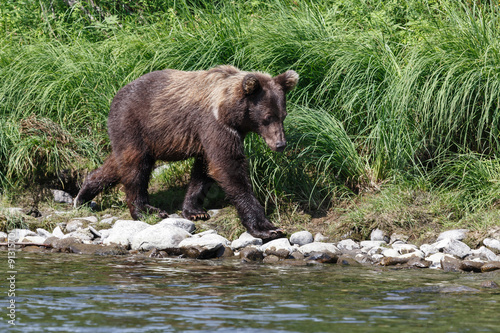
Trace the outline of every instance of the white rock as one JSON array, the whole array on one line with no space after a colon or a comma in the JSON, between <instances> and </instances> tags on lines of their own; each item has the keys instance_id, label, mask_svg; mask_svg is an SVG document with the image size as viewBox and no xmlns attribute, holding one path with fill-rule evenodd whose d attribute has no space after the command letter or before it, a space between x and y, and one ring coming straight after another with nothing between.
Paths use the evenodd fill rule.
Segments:
<instances>
[{"instance_id":1,"label":"white rock","mask_svg":"<svg viewBox=\"0 0 500 333\"><path fill-rule=\"evenodd\" d=\"M54 201L58 203L66 203L71 204L73 203L73 199L71 195L64 191L60 190L56 190L52 189L51 192L52 192Z\"/></svg>"},{"instance_id":2,"label":"white rock","mask_svg":"<svg viewBox=\"0 0 500 333\"><path fill-rule=\"evenodd\" d=\"M313 252L329 252L335 254L341 254L341 252L334 244L330 243L313 242L302 246L298 249L304 256L308 256Z\"/></svg>"},{"instance_id":3,"label":"white rock","mask_svg":"<svg viewBox=\"0 0 500 333\"><path fill-rule=\"evenodd\" d=\"M102 219L100 222L102 224L111 224L109 225L113 224L114 221L118 220L118 218L114 216L111 217Z\"/></svg>"},{"instance_id":4,"label":"white rock","mask_svg":"<svg viewBox=\"0 0 500 333\"><path fill-rule=\"evenodd\" d=\"M453 256L439 252L437 253L435 253L425 258L425 260L429 261L432 263L429 268L440 269L441 267L441 260L446 256L453 258Z\"/></svg>"},{"instance_id":5,"label":"white rock","mask_svg":"<svg viewBox=\"0 0 500 333\"><path fill-rule=\"evenodd\" d=\"M199 247L203 249L208 251L215 250L219 248L224 245L228 245L231 243L227 239L219 235L215 234L207 234L201 237L189 237L182 240L178 245L179 248L184 248Z\"/></svg>"},{"instance_id":6,"label":"white rock","mask_svg":"<svg viewBox=\"0 0 500 333\"><path fill-rule=\"evenodd\" d=\"M467 229L453 229L455 230L450 230L442 232L439 236L438 235L437 242L438 242L444 239L451 239L459 241L463 240L465 238L468 231Z\"/></svg>"},{"instance_id":7,"label":"white rock","mask_svg":"<svg viewBox=\"0 0 500 333\"><path fill-rule=\"evenodd\" d=\"M82 217L72 219L74 220L78 220L85 221L89 223L96 223L98 222L98 218L94 216L89 216L87 217Z\"/></svg>"},{"instance_id":8,"label":"white rock","mask_svg":"<svg viewBox=\"0 0 500 333\"><path fill-rule=\"evenodd\" d=\"M385 236L386 238L384 231L381 231L383 230L377 228L372 231L370 235L370 240L373 241L384 241Z\"/></svg>"},{"instance_id":9,"label":"white rock","mask_svg":"<svg viewBox=\"0 0 500 333\"><path fill-rule=\"evenodd\" d=\"M1 210L7 215L14 216L24 216L25 214L22 208L13 207L9 207Z\"/></svg>"},{"instance_id":10,"label":"white rock","mask_svg":"<svg viewBox=\"0 0 500 333\"><path fill-rule=\"evenodd\" d=\"M410 252L400 255L399 258L410 258L415 257L422 258L422 260L425 256L423 252L417 249L412 252Z\"/></svg>"},{"instance_id":11,"label":"white rock","mask_svg":"<svg viewBox=\"0 0 500 333\"><path fill-rule=\"evenodd\" d=\"M53 230L52 235L59 238L63 238L65 236L63 232L62 231L60 226L58 226Z\"/></svg>"},{"instance_id":12,"label":"white rock","mask_svg":"<svg viewBox=\"0 0 500 333\"><path fill-rule=\"evenodd\" d=\"M476 255L480 257L481 259L489 261L496 261L497 259L497 255L492 251L484 246L481 246L479 249L475 250L471 250L472 254L472 255Z\"/></svg>"},{"instance_id":13,"label":"white rock","mask_svg":"<svg viewBox=\"0 0 500 333\"><path fill-rule=\"evenodd\" d=\"M53 236L50 232L42 228L38 228L36 229L37 235L42 236L46 238Z\"/></svg>"},{"instance_id":14,"label":"white rock","mask_svg":"<svg viewBox=\"0 0 500 333\"><path fill-rule=\"evenodd\" d=\"M499 252L500 254L500 240L495 239L491 238L487 238L483 240L483 244L489 248L494 252L498 254Z\"/></svg>"},{"instance_id":15,"label":"white rock","mask_svg":"<svg viewBox=\"0 0 500 333\"><path fill-rule=\"evenodd\" d=\"M231 248L234 250L238 250L246 247L252 245L261 246L263 243L262 239L258 238L257 238L253 236L247 232L243 232L238 239L234 240L231 244Z\"/></svg>"},{"instance_id":16,"label":"white rock","mask_svg":"<svg viewBox=\"0 0 500 333\"><path fill-rule=\"evenodd\" d=\"M0 232L0 240L4 240L3 239L7 240L8 238L8 237L7 233L3 232Z\"/></svg>"},{"instance_id":17,"label":"white rock","mask_svg":"<svg viewBox=\"0 0 500 333\"><path fill-rule=\"evenodd\" d=\"M119 220L114 223L109 235L103 242L104 245L109 245L113 243L118 245L122 245L126 247L130 245L131 238L141 231L151 226L146 223L141 221L125 220Z\"/></svg>"},{"instance_id":18,"label":"white rock","mask_svg":"<svg viewBox=\"0 0 500 333\"><path fill-rule=\"evenodd\" d=\"M65 228L66 232L71 233L69 232L73 232L81 228L83 228L83 222L80 220L70 220L72 221L68 222Z\"/></svg>"},{"instance_id":19,"label":"white rock","mask_svg":"<svg viewBox=\"0 0 500 333\"><path fill-rule=\"evenodd\" d=\"M300 231L292 234L290 238L290 243L292 244L296 244L300 246L311 243L314 241L313 236L309 231Z\"/></svg>"},{"instance_id":20,"label":"white rock","mask_svg":"<svg viewBox=\"0 0 500 333\"><path fill-rule=\"evenodd\" d=\"M391 248L386 248L388 249L384 249L381 254L385 256L386 257L397 257L401 254L396 250Z\"/></svg>"},{"instance_id":21,"label":"white rock","mask_svg":"<svg viewBox=\"0 0 500 333\"><path fill-rule=\"evenodd\" d=\"M195 223L189 220L182 218L175 218L169 217L156 224L159 225L169 225L181 228L185 230L190 233L194 232L195 228Z\"/></svg>"},{"instance_id":22,"label":"white rock","mask_svg":"<svg viewBox=\"0 0 500 333\"><path fill-rule=\"evenodd\" d=\"M100 235L101 233L101 239L103 240L107 238L107 236L108 238L111 232L111 229L101 229L102 230L99 230Z\"/></svg>"},{"instance_id":23,"label":"white rock","mask_svg":"<svg viewBox=\"0 0 500 333\"><path fill-rule=\"evenodd\" d=\"M326 242L328 241L328 237L325 236L318 232L314 237L314 242Z\"/></svg>"},{"instance_id":24,"label":"white rock","mask_svg":"<svg viewBox=\"0 0 500 333\"><path fill-rule=\"evenodd\" d=\"M388 244L384 241L361 241L360 243L360 247L365 249L368 250L371 248L376 247L378 247Z\"/></svg>"},{"instance_id":25,"label":"white rock","mask_svg":"<svg viewBox=\"0 0 500 333\"><path fill-rule=\"evenodd\" d=\"M373 261L376 262L380 262L380 261L384 256L381 254L375 254L371 255Z\"/></svg>"},{"instance_id":26,"label":"white rock","mask_svg":"<svg viewBox=\"0 0 500 333\"><path fill-rule=\"evenodd\" d=\"M382 254L382 253L384 249L385 248L379 247L373 247L368 250L367 254L373 257L375 255L377 255Z\"/></svg>"},{"instance_id":27,"label":"white rock","mask_svg":"<svg viewBox=\"0 0 500 333\"><path fill-rule=\"evenodd\" d=\"M74 238L81 240L83 243L88 244L95 238L95 235L88 229L90 228L81 229L81 228L74 231L63 236L63 238L73 237Z\"/></svg>"},{"instance_id":28,"label":"white rock","mask_svg":"<svg viewBox=\"0 0 500 333\"><path fill-rule=\"evenodd\" d=\"M356 249L360 249L360 245L358 243L351 239L344 239L337 243L337 247L342 251L351 251Z\"/></svg>"},{"instance_id":29,"label":"white rock","mask_svg":"<svg viewBox=\"0 0 500 333\"><path fill-rule=\"evenodd\" d=\"M261 251L265 253L267 249L272 250L274 247L274 250L278 251L284 249L288 250L290 254L291 253L293 252L295 248L293 247L292 246L287 238L280 238L271 241L265 244L264 244L260 247Z\"/></svg>"},{"instance_id":30,"label":"white rock","mask_svg":"<svg viewBox=\"0 0 500 333\"><path fill-rule=\"evenodd\" d=\"M390 244L394 244L392 243L399 241L404 242L405 244L409 237L405 235L397 233L392 233L390 237Z\"/></svg>"},{"instance_id":31,"label":"white rock","mask_svg":"<svg viewBox=\"0 0 500 333\"><path fill-rule=\"evenodd\" d=\"M471 250L469 246L464 243L460 241L448 238L446 238L438 242L432 244L432 246L440 252L442 252L446 254L450 254L462 259L466 256L471 254Z\"/></svg>"},{"instance_id":32,"label":"white rock","mask_svg":"<svg viewBox=\"0 0 500 333\"><path fill-rule=\"evenodd\" d=\"M166 224L161 225L157 224L146 228L137 233L131 238L130 243L131 248L135 250L149 250L155 248L159 250L170 248L178 248L179 243L186 238L191 237L190 233L184 229L172 225ZM105 240L108 241L111 235Z\"/></svg>"},{"instance_id":33,"label":"white rock","mask_svg":"<svg viewBox=\"0 0 500 333\"><path fill-rule=\"evenodd\" d=\"M394 243L393 245L392 243L392 248L396 250L401 254L405 254L413 252L419 249L418 248L418 247L412 244L408 244Z\"/></svg>"},{"instance_id":34,"label":"white rock","mask_svg":"<svg viewBox=\"0 0 500 333\"><path fill-rule=\"evenodd\" d=\"M24 239L22 239L23 242L26 241L33 243L43 243L46 239L46 237L35 235L37 236L25 236Z\"/></svg>"},{"instance_id":35,"label":"white rock","mask_svg":"<svg viewBox=\"0 0 500 333\"><path fill-rule=\"evenodd\" d=\"M424 253L426 257L428 256L436 253L439 252L435 247L429 244L423 244L420 246L420 250Z\"/></svg>"},{"instance_id":36,"label":"white rock","mask_svg":"<svg viewBox=\"0 0 500 333\"><path fill-rule=\"evenodd\" d=\"M8 237L10 241L16 242L20 241L26 237L27 236L36 236L38 235L34 232L28 229L13 229L8 233Z\"/></svg>"},{"instance_id":37,"label":"white rock","mask_svg":"<svg viewBox=\"0 0 500 333\"><path fill-rule=\"evenodd\" d=\"M217 231L212 229L208 229L210 230L207 230L203 232L192 235L194 237L202 237L206 235L213 234L217 234Z\"/></svg>"}]
</instances>

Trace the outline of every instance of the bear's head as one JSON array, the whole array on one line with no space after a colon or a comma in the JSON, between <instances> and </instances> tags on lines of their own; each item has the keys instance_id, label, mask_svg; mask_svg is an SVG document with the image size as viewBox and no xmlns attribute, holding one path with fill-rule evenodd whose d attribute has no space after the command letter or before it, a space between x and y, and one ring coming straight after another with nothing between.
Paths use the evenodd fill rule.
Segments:
<instances>
[{"instance_id":1,"label":"bear's head","mask_svg":"<svg viewBox=\"0 0 500 333\"><path fill-rule=\"evenodd\" d=\"M283 121L287 115L286 108L286 93L291 90L297 85L299 77L295 71L290 70L273 78L264 74L256 73L249 73L243 78L242 85L243 92L245 96L246 108L246 117L245 124L248 130L259 134L273 151L282 152L286 146L286 140L284 132Z\"/></svg>"}]
</instances>

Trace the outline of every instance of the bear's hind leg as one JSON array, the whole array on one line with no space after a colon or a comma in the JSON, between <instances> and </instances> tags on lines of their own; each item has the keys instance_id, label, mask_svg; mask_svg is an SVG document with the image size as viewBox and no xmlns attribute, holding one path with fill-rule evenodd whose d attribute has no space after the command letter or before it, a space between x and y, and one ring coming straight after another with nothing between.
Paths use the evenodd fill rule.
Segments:
<instances>
[{"instance_id":1,"label":"bear's hind leg","mask_svg":"<svg viewBox=\"0 0 500 333\"><path fill-rule=\"evenodd\" d=\"M112 187L118 183L120 179L115 157L112 153L106 160L103 165L89 174L86 178L74 202L75 208L89 202L103 190Z\"/></svg>"},{"instance_id":2,"label":"bear's hind leg","mask_svg":"<svg viewBox=\"0 0 500 333\"><path fill-rule=\"evenodd\" d=\"M161 218L168 218L168 213L158 208L154 207L149 204L148 192L147 192L150 175L155 162L151 157L143 155L134 151L129 151L122 158L121 174L122 172L121 181L124 186L124 190L126 194L126 201L132 218L138 220L146 214L156 214Z\"/></svg>"},{"instance_id":3,"label":"bear's hind leg","mask_svg":"<svg viewBox=\"0 0 500 333\"><path fill-rule=\"evenodd\" d=\"M214 181L207 175L207 167L203 158L197 158L194 163L191 173L191 178L183 204L183 216L186 218L194 221L199 220L208 220L210 217L208 213L203 209L203 203L207 193Z\"/></svg>"}]
</instances>

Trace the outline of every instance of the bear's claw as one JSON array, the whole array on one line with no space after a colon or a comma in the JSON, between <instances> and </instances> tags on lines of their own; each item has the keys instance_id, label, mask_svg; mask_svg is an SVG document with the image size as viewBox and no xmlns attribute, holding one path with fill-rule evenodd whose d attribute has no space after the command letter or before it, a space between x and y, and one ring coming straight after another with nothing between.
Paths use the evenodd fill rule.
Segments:
<instances>
[{"instance_id":1,"label":"bear's claw","mask_svg":"<svg viewBox=\"0 0 500 333\"><path fill-rule=\"evenodd\" d=\"M210 219L210 215L208 213L204 212L200 213L183 213L183 216L188 219L192 221L204 220L203 221Z\"/></svg>"}]
</instances>

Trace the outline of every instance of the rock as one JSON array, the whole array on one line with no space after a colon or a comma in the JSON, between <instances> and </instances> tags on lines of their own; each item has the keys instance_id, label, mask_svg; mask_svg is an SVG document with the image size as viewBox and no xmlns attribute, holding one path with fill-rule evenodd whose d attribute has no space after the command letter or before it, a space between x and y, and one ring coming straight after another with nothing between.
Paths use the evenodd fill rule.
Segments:
<instances>
[{"instance_id":1,"label":"rock","mask_svg":"<svg viewBox=\"0 0 500 333\"><path fill-rule=\"evenodd\" d=\"M300 232L293 233L290 238L290 243L292 244L296 244L300 246L311 243L314 241L313 237L311 233L307 231L298 231Z\"/></svg>"},{"instance_id":2,"label":"rock","mask_svg":"<svg viewBox=\"0 0 500 333\"><path fill-rule=\"evenodd\" d=\"M482 273L483 272L487 272L494 271L500 269L500 261L491 261L493 262L488 262L484 264L481 268Z\"/></svg>"},{"instance_id":3,"label":"rock","mask_svg":"<svg viewBox=\"0 0 500 333\"><path fill-rule=\"evenodd\" d=\"M71 245L77 243L82 243L81 240L71 237L61 239L54 237L49 237L49 238L45 240L44 244L48 244L52 246L53 248L58 249L63 252L65 251L69 251Z\"/></svg>"},{"instance_id":4,"label":"rock","mask_svg":"<svg viewBox=\"0 0 500 333\"><path fill-rule=\"evenodd\" d=\"M471 254L471 250L469 246L462 242L454 239L447 238L435 243L431 245L440 252L453 255L459 258L463 258L466 256Z\"/></svg>"},{"instance_id":5,"label":"rock","mask_svg":"<svg viewBox=\"0 0 500 333\"><path fill-rule=\"evenodd\" d=\"M79 220L70 220L72 221L68 222L65 228L65 230L68 234L69 233L73 232L80 228L83 228L84 226L84 225L83 221Z\"/></svg>"},{"instance_id":6,"label":"rock","mask_svg":"<svg viewBox=\"0 0 500 333\"><path fill-rule=\"evenodd\" d=\"M88 223L96 223L98 222L98 218L94 216L90 216L86 217L82 217L73 219L76 220L81 220Z\"/></svg>"},{"instance_id":7,"label":"rock","mask_svg":"<svg viewBox=\"0 0 500 333\"><path fill-rule=\"evenodd\" d=\"M88 228L90 232L94 235L94 238L100 238L102 237L101 233L94 228L95 227L89 226Z\"/></svg>"},{"instance_id":8,"label":"rock","mask_svg":"<svg viewBox=\"0 0 500 333\"><path fill-rule=\"evenodd\" d=\"M216 216L220 213L221 210L219 209L210 209L212 210L208 210L207 213L209 214L210 218L212 218Z\"/></svg>"},{"instance_id":9,"label":"rock","mask_svg":"<svg viewBox=\"0 0 500 333\"><path fill-rule=\"evenodd\" d=\"M52 231L53 236L60 238L63 238L65 236L63 232L62 231L60 226L56 226L58 227L54 228L53 233Z\"/></svg>"},{"instance_id":10,"label":"rock","mask_svg":"<svg viewBox=\"0 0 500 333\"><path fill-rule=\"evenodd\" d=\"M370 240L373 241L382 241L387 242L389 241L389 237L385 234L385 232L380 229L377 228L373 230L372 231L370 235Z\"/></svg>"},{"instance_id":11,"label":"rock","mask_svg":"<svg viewBox=\"0 0 500 333\"><path fill-rule=\"evenodd\" d=\"M34 232L28 229L14 229L9 232L8 237L11 240L9 241L17 242L21 241L23 239L27 236L36 236L38 235Z\"/></svg>"},{"instance_id":12,"label":"rock","mask_svg":"<svg viewBox=\"0 0 500 333\"><path fill-rule=\"evenodd\" d=\"M101 236L100 236L102 240L107 239L105 238L109 237L110 233L111 233L111 229L103 229L99 230L99 232Z\"/></svg>"},{"instance_id":13,"label":"rock","mask_svg":"<svg viewBox=\"0 0 500 333\"><path fill-rule=\"evenodd\" d=\"M456 230L451 230L445 231L439 234L437 241L438 242L445 239L450 239L454 240L459 241L463 240L465 238L468 231L467 229L454 229Z\"/></svg>"},{"instance_id":14,"label":"rock","mask_svg":"<svg viewBox=\"0 0 500 333\"><path fill-rule=\"evenodd\" d=\"M197 259L207 259L215 257L217 255L219 248L229 244L228 240L221 236L216 234L207 234L201 237L189 237L182 240L178 245L184 255L190 258Z\"/></svg>"},{"instance_id":15,"label":"rock","mask_svg":"<svg viewBox=\"0 0 500 333\"><path fill-rule=\"evenodd\" d=\"M338 254L336 254L329 252L311 252L307 258L308 261L314 261L320 263L337 263L339 257Z\"/></svg>"},{"instance_id":16,"label":"rock","mask_svg":"<svg viewBox=\"0 0 500 333\"><path fill-rule=\"evenodd\" d=\"M114 244L121 245L126 247L130 246L131 239L140 232L145 229L151 226L146 223L141 221L125 220L119 220L114 223L109 235L103 242L104 245L109 245Z\"/></svg>"},{"instance_id":17,"label":"rock","mask_svg":"<svg viewBox=\"0 0 500 333\"><path fill-rule=\"evenodd\" d=\"M390 237L390 244L392 244L397 241L405 242L407 241L409 237L405 235L397 233L392 233Z\"/></svg>"},{"instance_id":18,"label":"rock","mask_svg":"<svg viewBox=\"0 0 500 333\"><path fill-rule=\"evenodd\" d=\"M500 254L500 240L495 239L491 238L487 238L483 240L483 244L497 254Z\"/></svg>"},{"instance_id":19,"label":"rock","mask_svg":"<svg viewBox=\"0 0 500 333\"><path fill-rule=\"evenodd\" d=\"M21 217L27 214L24 213L24 210L21 208L15 207L9 207L1 210L5 213L4 214L12 216L21 216Z\"/></svg>"},{"instance_id":20,"label":"rock","mask_svg":"<svg viewBox=\"0 0 500 333\"><path fill-rule=\"evenodd\" d=\"M263 253L266 255L272 255L277 257L281 259L287 259L290 257L290 253L291 253L289 249L282 248L276 251L274 247L271 248L269 248Z\"/></svg>"},{"instance_id":21,"label":"rock","mask_svg":"<svg viewBox=\"0 0 500 333\"><path fill-rule=\"evenodd\" d=\"M423 252L419 250L415 250L414 252L406 253L399 256L399 257L404 258L411 258L415 257L417 258L424 259L425 257L424 253Z\"/></svg>"},{"instance_id":22,"label":"rock","mask_svg":"<svg viewBox=\"0 0 500 333\"><path fill-rule=\"evenodd\" d=\"M380 265L385 266L389 266L406 264L410 259L411 258L392 257L385 257L380 260Z\"/></svg>"},{"instance_id":23,"label":"rock","mask_svg":"<svg viewBox=\"0 0 500 333\"><path fill-rule=\"evenodd\" d=\"M439 252L437 253L435 253L425 258L425 260L432 262L429 268L441 268L441 260L445 257L449 257L453 258L453 256Z\"/></svg>"},{"instance_id":24,"label":"rock","mask_svg":"<svg viewBox=\"0 0 500 333\"><path fill-rule=\"evenodd\" d=\"M173 218L169 217L156 224L159 225L169 225L181 228L185 230L190 233L194 232L196 228L195 223L189 220L182 218Z\"/></svg>"},{"instance_id":25,"label":"rock","mask_svg":"<svg viewBox=\"0 0 500 333\"><path fill-rule=\"evenodd\" d=\"M441 260L441 265L442 269L446 272L459 272L461 269L461 260L455 258L451 256L444 256Z\"/></svg>"},{"instance_id":26,"label":"rock","mask_svg":"<svg viewBox=\"0 0 500 333\"><path fill-rule=\"evenodd\" d=\"M481 272L481 267L482 267L484 263L482 262L475 261L469 260L466 260L462 261L459 268L464 271L469 272Z\"/></svg>"},{"instance_id":27,"label":"rock","mask_svg":"<svg viewBox=\"0 0 500 333\"><path fill-rule=\"evenodd\" d=\"M326 242L328 241L328 237L325 236L318 232L314 237L314 242Z\"/></svg>"},{"instance_id":28,"label":"rock","mask_svg":"<svg viewBox=\"0 0 500 333\"><path fill-rule=\"evenodd\" d=\"M414 252L418 250L418 247L412 244L398 243L393 243L392 246L392 248L396 250L401 254L406 254Z\"/></svg>"},{"instance_id":29,"label":"rock","mask_svg":"<svg viewBox=\"0 0 500 333\"><path fill-rule=\"evenodd\" d=\"M71 195L61 190L56 190L52 189L51 191L53 195L53 200L58 203L62 203L71 204L73 203L73 199Z\"/></svg>"},{"instance_id":30,"label":"rock","mask_svg":"<svg viewBox=\"0 0 500 333\"><path fill-rule=\"evenodd\" d=\"M471 250L472 256L478 257L480 259L486 261L493 261L497 260L497 255L492 251L486 247L485 246L481 246L479 249L475 250Z\"/></svg>"},{"instance_id":31,"label":"rock","mask_svg":"<svg viewBox=\"0 0 500 333\"><path fill-rule=\"evenodd\" d=\"M206 235L213 234L217 234L217 231L212 229L208 230L207 230L203 232L202 232L192 235L192 237L202 237Z\"/></svg>"},{"instance_id":32,"label":"rock","mask_svg":"<svg viewBox=\"0 0 500 333\"><path fill-rule=\"evenodd\" d=\"M125 255L129 253L123 246L115 245L109 245L105 246L101 245L87 244L74 243L69 245L69 251L77 254L98 255Z\"/></svg>"},{"instance_id":33,"label":"rock","mask_svg":"<svg viewBox=\"0 0 500 333\"><path fill-rule=\"evenodd\" d=\"M3 232L0 232L0 242L7 242L8 238L8 237L7 233Z\"/></svg>"},{"instance_id":34,"label":"rock","mask_svg":"<svg viewBox=\"0 0 500 333\"><path fill-rule=\"evenodd\" d=\"M37 235L47 238L53 236L50 232L42 228L37 228L36 231Z\"/></svg>"},{"instance_id":35,"label":"rock","mask_svg":"<svg viewBox=\"0 0 500 333\"><path fill-rule=\"evenodd\" d=\"M339 255L342 253L341 252L334 244L330 243L313 242L302 246L298 249L303 255L307 257L308 256L312 253L315 252L329 252L335 255Z\"/></svg>"},{"instance_id":36,"label":"rock","mask_svg":"<svg viewBox=\"0 0 500 333\"><path fill-rule=\"evenodd\" d=\"M384 256L387 257L399 257L400 253L396 250L392 248L388 248L386 249L382 249L384 250L380 253Z\"/></svg>"},{"instance_id":37,"label":"rock","mask_svg":"<svg viewBox=\"0 0 500 333\"><path fill-rule=\"evenodd\" d=\"M235 250L238 250L246 247L250 245L254 245L261 246L263 243L262 239L254 237L247 232L243 232L238 239L234 240L231 244L231 248Z\"/></svg>"},{"instance_id":38,"label":"rock","mask_svg":"<svg viewBox=\"0 0 500 333\"><path fill-rule=\"evenodd\" d=\"M280 238L271 241L261 246L260 249L265 254L267 250L272 251L278 251L284 249L288 251L289 255L294 249L287 238Z\"/></svg>"},{"instance_id":39,"label":"rock","mask_svg":"<svg viewBox=\"0 0 500 333\"><path fill-rule=\"evenodd\" d=\"M494 281L490 280L486 281L483 281L481 284L481 288L487 288L496 289L500 288L498 284Z\"/></svg>"},{"instance_id":40,"label":"rock","mask_svg":"<svg viewBox=\"0 0 500 333\"><path fill-rule=\"evenodd\" d=\"M264 256L262 251L260 249L253 247L249 246L240 251L240 258L244 261L258 261L263 260Z\"/></svg>"},{"instance_id":41,"label":"rock","mask_svg":"<svg viewBox=\"0 0 500 333\"><path fill-rule=\"evenodd\" d=\"M280 261L280 258L274 255L270 255L266 256L263 260L264 264L265 263L271 264L276 263Z\"/></svg>"},{"instance_id":42,"label":"rock","mask_svg":"<svg viewBox=\"0 0 500 333\"><path fill-rule=\"evenodd\" d=\"M43 244L47 237L40 236L36 235L37 236L27 236L22 239L22 242L27 242L34 243Z\"/></svg>"},{"instance_id":43,"label":"rock","mask_svg":"<svg viewBox=\"0 0 500 333\"><path fill-rule=\"evenodd\" d=\"M342 251L342 252L351 251L356 249L360 249L360 245L356 242L351 239L344 239L346 240L342 240L339 242L337 244L338 249Z\"/></svg>"},{"instance_id":44,"label":"rock","mask_svg":"<svg viewBox=\"0 0 500 333\"><path fill-rule=\"evenodd\" d=\"M175 248L179 247L179 243L192 235L189 232L182 228L167 224L158 224L156 225L150 226L140 231L131 237L130 241L130 245L133 250L148 250L155 248L162 250L170 248ZM112 236L111 234L105 241L105 244Z\"/></svg>"},{"instance_id":45,"label":"rock","mask_svg":"<svg viewBox=\"0 0 500 333\"><path fill-rule=\"evenodd\" d=\"M361 264L349 255L348 255L343 254L338 257L337 264L347 266L361 266Z\"/></svg>"},{"instance_id":46,"label":"rock","mask_svg":"<svg viewBox=\"0 0 500 333\"><path fill-rule=\"evenodd\" d=\"M429 261L418 257L412 257L407 263L408 267L425 268L429 268L432 263L432 262Z\"/></svg>"},{"instance_id":47,"label":"rock","mask_svg":"<svg viewBox=\"0 0 500 333\"><path fill-rule=\"evenodd\" d=\"M229 246L225 245L224 245L218 249L216 254L215 257L218 258L229 258L234 257L234 252Z\"/></svg>"},{"instance_id":48,"label":"rock","mask_svg":"<svg viewBox=\"0 0 500 333\"><path fill-rule=\"evenodd\" d=\"M109 224L109 225L113 224L114 221L118 220L118 218L113 216L111 217L105 218L100 221L101 224Z\"/></svg>"},{"instance_id":49,"label":"rock","mask_svg":"<svg viewBox=\"0 0 500 333\"><path fill-rule=\"evenodd\" d=\"M422 244L420 247L420 249L424 254L426 257L439 252L435 247L429 244Z\"/></svg>"},{"instance_id":50,"label":"rock","mask_svg":"<svg viewBox=\"0 0 500 333\"><path fill-rule=\"evenodd\" d=\"M306 257L300 252L301 251L295 250L289 255L290 259L301 260L302 260Z\"/></svg>"},{"instance_id":51,"label":"rock","mask_svg":"<svg viewBox=\"0 0 500 333\"><path fill-rule=\"evenodd\" d=\"M384 241L361 241L360 243L360 247L364 249L368 250L375 247L378 247L388 244Z\"/></svg>"}]
</instances>

